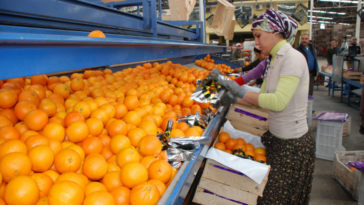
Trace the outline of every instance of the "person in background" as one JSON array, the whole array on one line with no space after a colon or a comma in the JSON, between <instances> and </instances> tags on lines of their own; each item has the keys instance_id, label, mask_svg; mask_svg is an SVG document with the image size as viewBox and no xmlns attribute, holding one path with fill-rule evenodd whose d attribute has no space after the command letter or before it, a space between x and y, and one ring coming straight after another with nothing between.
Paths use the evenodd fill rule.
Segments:
<instances>
[{"instance_id":1,"label":"person in background","mask_svg":"<svg viewBox=\"0 0 364 205\"><path fill-rule=\"evenodd\" d=\"M231 104L239 104L252 107L257 106L269 110L269 130L261 136L261 140L266 149L267 162L271 167L266 186L263 193L263 197L258 197L257 205L271 205L275 204L290 205L309 205L315 162L315 138L312 133L308 128L307 121L307 114L309 74L308 66L306 60L302 54L290 45L294 41L297 31L298 26L295 20L281 12L271 9L262 14L253 22L252 27L253 34L255 38L255 45L261 49L262 53L269 56L266 61L266 65L260 74L263 75L264 81L259 93L249 91L247 87L241 86L234 81L225 78L220 74L218 69L214 69L206 79L217 80L217 84L222 86L231 92L223 95L219 103L224 106L228 106Z\"/></svg>"},{"instance_id":2,"label":"person in background","mask_svg":"<svg viewBox=\"0 0 364 205\"><path fill-rule=\"evenodd\" d=\"M328 65L333 65L333 55L338 53L339 49L341 49L337 46L337 42L334 38L331 42L331 46L328 48L327 53L327 57Z\"/></svg>"},{"instance_id":3,"label":"person in background","mask_svg":"<svg viewBox=\"0 0 364 205\"><path fill-rule=\"evenodd\" d=\"M261 64L262 61L265 61L268 56L263 54L260 50L255 47L254 48L254 52L257 59L249 65L243 68L237 68L233 71L237 73L244 71L242 72L251 71L246 74L241 76L235 80L239 85L243 85L250 82L252 80L253 80L249 85L251 86L257 84L257 85L261 85L263 82L263 80L259 74L257 76L257 73L261 73L261 68L262 70L264 66L265 68L265 64ZM256 70L254 69L259 66Z\"/></svg>"},{"instance_id":4,"label":"person in background","mask_svg":"<svg viewBox=\"0 0 364 205\"><path fill-rule=\"evenodd\" d=\"M253 16L253 20L254 22L257 18L257 15L255 13Z\"/></svg>"},{"instance_id":5,"label":"person in background","mask_svg":"<svg viewBox=\"0 0 364 205\"><path fill-rule=\"evenodd\" d=\"M244 17L243 18L243 24L245 25L249 23L249 17L248 13L245 13Z\"/></svg>"},{"instance_id":6,"label":"person in background","mask_svg":"<svg viewBox=\"0 0 364 205\"><path fill-rule=\"evenodd\" d=\"M238 59L242 58L241 44L239 43L237 43L236 46L235 51L233 53L233 59Z\"/></svg>"},{"instance_id":7,"label":"person in background","mask_svg":"<svg viewBox=\"0 0 364 205\"><path fill-rule=\"evenodd\" d=\"M357 37L352 37L351 42L348 46L349 46L349 49L355 49L358 56L359 55L360 55L362 50L361 45L357 43ZM353 68L353 57L348 57L347 66L348 70L349 69Z\"/></svg>"},{"instance_id":8,"label":"person in background","mask_svg":"<svg viewBox=\"0 0 364 205\"><path fill-rule=\"evenodd\" d=\"M322 50L323 54L323 57L326 58L326 54L328 47L325 45Z\"/></svg>"},{"instance_id":9,"label":"person in background","mask_svg":"<svg viewBox=\"0 0 364 205\"><path fill-rule=\"evenodd\" d=\"M302 53L305 57L308 65L310 75L309 88L309 95L312 96L313 96L314 81L317 74L319 68L317 59L317 55L316 51L313 47L309 40L309 35L307 34L302 34L301 37L301 41L300 45L295 49Z\"/></svg>"}]
</instances>

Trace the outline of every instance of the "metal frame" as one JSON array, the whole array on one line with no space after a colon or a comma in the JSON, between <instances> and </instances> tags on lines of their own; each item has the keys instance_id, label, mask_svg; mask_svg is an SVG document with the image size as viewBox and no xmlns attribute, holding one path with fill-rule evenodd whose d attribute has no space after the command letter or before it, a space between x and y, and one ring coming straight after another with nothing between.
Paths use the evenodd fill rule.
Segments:
<instances>
[{"instance_id":1,"label":"metal frame","mask_svg":"<svg viewBox=\"0 0 364 205\"><path fill-rule=\"evenodd\" d=\"M355 81L345 78L343 78L342 83L341 91L341 95L340 102L345 102L343 99L343 97L346 93L347 97L346 104L349 106L351 106L359 110L361 108L355 105L350 102L351 95L352 95L359 100L361 100L361 95L358 94L354 92L352 92L351 87L363 88L363 85L359 82Z\"/></svg>"}]
</instances>

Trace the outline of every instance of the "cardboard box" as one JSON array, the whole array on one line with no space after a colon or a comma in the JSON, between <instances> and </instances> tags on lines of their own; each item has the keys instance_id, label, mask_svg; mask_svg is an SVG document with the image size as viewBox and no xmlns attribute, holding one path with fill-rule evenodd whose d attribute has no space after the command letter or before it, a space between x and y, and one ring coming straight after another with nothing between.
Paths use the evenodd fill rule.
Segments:
<instances>
[{"instance_id":1,"label":"cardboard box","mask_svg":"<svg viewBox=\"0 0 364 205\"><path fill-rule=\"evenodd\" d=\"M234 127L234 128L242 131L247 132L260 137L267 131L268 131L269 123L269 110L260 108L250 107L245 106L236 104L230 106L230 108L226 117L231 123Z\"/></svg>"},{"instance_id":2,"label":"cardboard box","mask_svg":"<svg viewBox=\"0 0 364 205\"><path fill-rule=\"evenodd\" d=\"M343 77L348 79L355 80L360 80L362 76L362 72L344 72Z\"/></svg>"}]
</instances>

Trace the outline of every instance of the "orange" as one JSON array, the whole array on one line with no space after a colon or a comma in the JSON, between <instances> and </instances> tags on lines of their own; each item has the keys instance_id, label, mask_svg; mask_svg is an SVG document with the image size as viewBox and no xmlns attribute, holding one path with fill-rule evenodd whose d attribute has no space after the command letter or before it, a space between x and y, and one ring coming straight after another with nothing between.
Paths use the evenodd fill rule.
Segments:
<instances>
[{"instance_id":1,"label":"orange","mask_svg":"<svg viewBox=\"0 0 364 205\"><path fill-rule=\"evenodd\" d=\"M9 125L1 127L0 128L0 138L7 140L12 139L19 139L20 135L19 131L14 127Z\"/></svg>"},{"instance_id":2,"label":"orange","mask_svg":"<svg viewBox=\"0 0 364 205\"><path fill-rule=\"evenodd\" d=\"M81 163L81 159L78 153L75 151L71 149L67 149L67 148L60 151L56 154L54 159L54 163L56 170L60 173L72 172L76 172L80 167Z\"/></svg>"},{"instance_id":3,"label":"orange","mask_svg":"<svg viewBox=\"0 0 364 205\"><path fill-rule=\"evenodd\" d=\"M85 157L86 153L85 155L85 151L80 147L82 146L76 145L71 145L66 148L71 149L77 152L81 159L81 161L83 161Z\"/></svg>"},{"instance_id":4,"label":"orange","mask_svg":"<svg viewBox=\"0 0 364 205\"><path fill-rule=\"evenodd\" d=\"M65 141L61 143L62 149L64 149L72 145L75 145L75 143L69 141Z\"/></svg>"},{"instance_id":5,"label":"orange","mask_svg":"<svg viewBox=\"0 0 364 205\"><path fill-rule=\"evenodd\" d=\"M56 183L62 182L65 181L71 181L77 183L83 190L85 189L88 182L88 180L86 180L82 174L76 173L68 172L60 175L55 182Z\"/></svg>"},{"instance_id":6,"label":"orange","mask_svg":"<svg viewBox=\"0 0 364 205\"><path fill-rule=\"evenodd\" d=\"M198 105L196 104L192 106L191 109L192 114L195 115L198 111L201 115L202 110L201 112L201 107Z\"/></svg>"},{"instance_id":7,"label":"orange","mask_svg":"<svg viewBox=\"0 0 364 205\"><path fill-rule=\"evenodd\" d=\"M181 123L178 123L176 128L182 131L183 132L184 132L188 129L190 128L188 124L184 122L179 122Z\"/></svg>"},{"instance_id":8,"label":"orange","mask_svg":"<svg viewBox=\"0 0 364 205\"><path fill-rule=\"evenodd\" d=\"M69 96L71 92L71 89L65 84L58 84L54 87L53 92L53 93L61 95L64 99L67 99Z\"/></svg>"},{"instance_id":9,"label":"orange","mask_svg":"<svg viewBox=\"0 0 364 205\"><path fill-rule=\"evenodd\" d=\"M101 150L101 155L105 157L106 160L112 156L113 154L114 156L114 154L109 147L103 147L102 152Z\"/></svg>"},{"instance_id":10,"label":"orange","mask_svg":"<svg viewBox=\"0 0 364 205\"><path fill-rule=\"evenodd\" d=\"M226 150L223 151L230 154L234 153L230 150L226 149Z\"/></svg>"},{"instance_id":11,"label":"orange","mask_svg":"<svg viewBox=\"0 0 364 205\"><path fill-rule=\"evenodd\" d=\"M99 154L101 153L103 149L103 145L101 140L97 137L87 137L86 139L82 141L81 146L82 148L85 152L86 156L90 155L91 154Z\"/></svg>"},{"instance_id":12,"label":"orange","mask_svg":"<svg viewBox=\"0 0 364 205\"><path fill-rule=\"evenodd\" d=\"M178 129L172 129L170 136L171 138L180 137L185 137L185 134L182 130Z\"/></svg>"},{"instance_id":13,"label":"orange","mask_svg":"<svg viewBox=\"0 0 364 205\"><path fill-rule=\"evenodd\" d=\"M17 118L13 109L4 109L0 111L0 115L3 115L7 117L13 124L14 125L18 122L18 118Z\"/></svg>"},{"instance_id":14,"label":"orange","mask_svg":"<svg viewBox=\"0 0 364 205\"><path fill-rule=\"evenodd\" d=\"M228 141L230 138L230 137L229 133L225 132L222 132L220 133L218 138L220 142L224 143Z\"/></svg>"},{"instance_id":15,"label":"orange","mask_svg":"<svg viewBox=\"0 0 364 205\"><path fill-rule=\"evenodd\" d=\"M154 156L159 154L162 150L162 145L159 139L155 136L146 136L142 138L138 144L138 151L141 155L146 156Z\"/></svg>"},{"instance_id":16,"label":"orange","mask_svg":"<svg viewBox=\"0 0 364 205\"><path fill-rule=\"evenodd\" d=\"M82 171L85 176L91 180L99 180L103 178L107 172L108 170L108 165L105 158L102 155L98 154L91 154L85 158L82 168Z\"/></svg>"},{"instance_id":17,"label":"orange","mask_svg":"<svg viewBox=\"0 0 364 205\"><path fill-rule=\"evenodd\" d=\"M73 107L73 111L78 112L86 119L91 115L91 108L89 104L85 102L80 102L76 103Z\"/></svg>"},{"instance_id":18,"label":"orange","mask_svg":"<svg viewBox=\"0 0 364 205\"><path fill-rule=\"evenodd\" d=\"M34 147L28 151L28 156L32 164L32 170L35 172L43 172L48 170L53 164L54 158L54 154L52 150L49 146L44 145L41 145Z\"/></svg>"},{"instance_id":19,"label":"orange","mask_svg":"<svg viewBox=\"0 0 364 205\"><path fill-rule=\"evenodd\" d=\"M132 205L151 204L157 204L161 196L157 187L151 183L147 182L145 182L133 188L130 193L130 204Z\"/></svg>"},{"instance_id":20,"label":"orange","mask_svg":"<svg viewBox=\"0 0 364 205\"><path fill-rule=\"evenodd\" d=\"M49 119L49 123L57 123L63 127L65 127L64 119L60 118L62 117L55 116Z\"/></svg>"},{"instance_id":21,"label":"orange","mask_svg":"<svg viewBox=\"0 0 364 205\"><path fill-rule=\"evenodd\" d=\"M14 108L14 112L16 117L20 120L24 120L27 113L33 110L36 110L37 108L37 107L33 102L26 100L18 102Z\"/></svg>"},{"instance_id":22,"label":"orange","mask_svg":"<svg viewBox=\"0 0 364 205\"><path fill-rule=\"evenodd\" d=\"M39 84L40 85L44 87L45 85L46 87L47 81L47 76L43 74L41 75L35 75L31 77L31 85Z\"/></svg>"},{"instance_id":23,"label":"orange","mask_svg":"<svg viewBox=\"0 0 364 205\"><path fill-rule=\"evenodd\" d=\"M25 131L22 135L21 133L20 140L24 142L25 142L26 139L33 135L39 135L39 133L35 131L31 130L29 130ZM0 116L1 118L1 114Z\"/></svg>"},{"instance_id":24,"label":"orange","mask_svg":"<svg viewBox=\"0 0 364 205\"><path fill-rule=\"evenodd\" d=\"M254 159L255 157L255 161L261 161L266 162L267 160L265 155L259 154L255 154Z\"/></svg>"},{"instance_id":25,"label":"orange","mask_svg":"<svg viewBox=\"0 0 364 205\"><path fill-rule=\"evenodd\" d=\"M115 172L110 172L105 175L102 180L102 182L105 186L106 187L108 192L109 192L118 187L122 186L122 184L120 178L120 171L113 171Z\"/></svg>"},{"instance_id":26,"label":"orange","mask_svg":"<svg viewBox=\"0 0 364 205\"><path fill-rule=\"evenodd\" d=\"M143 129L139 128L136 128L132 129L128 132L127 137L128 137L130 141L132 146L137 147L139 143L140 140L147 135L145 131Z\"/></svg>"},{"instance_id":27,"label":"orange","mask_svg":"<svg viewBox=\"0 0 364 205\"><path fill-rule=\"evenodd\" d=\"M71 82L70 89L71 87L72 91L76 92L77 91L83 91L84 87L85 87L85 83L82 79L76 78L77 79L73 79Z\"/></svg>"},{"instance_id":28,"label":"orange","mask_svg":"<svg viewBox=\"0 0 364 205\"><path fill-rule=\"evenodd\" d=\"M43 86L39 85L33 85L31 86L30 86L28 90L31 90L35 92L38 96L41 101L43 99L46 98L46 91Z\"/></svg>"},{"instance_id":29,"label":"orange","mask_svg":"<svg viewBox=\"0 0 364 205\"><path fill-rule=\"evenodd\" d=\"M2 157L0 161L0 172L4 182L8 183L13 179L18 176L26 176L30 174L31 170L31 161L27 155L22 153L11 153Z\"/></svg>"},{"instance_id":30,"label":"orange","mask_svg":"<svg viewBox=\"0 0 364 205\"><path fill-rule=\"evenodd\" d=\"M64 119L66 127L70 126L72 123L77 122L85 122L85 119L81 113L75 112L74 111L72 112L67 113Z\"/></svg>"},{"instance_id":31,"label":"orange","mask_svg":"<svg viewBox=\"0 0 364 205\"><path fill-rule=\"evenodd\" d=\"M0 115L0 128L4 126L10 125L8 126L13 126L13 124L6 116L2 115Z\"/></svg>"},{"instance_id":32,"label":"orange","mask_svg":"<svg viewBox=\"0 0 364 205\"><path fill-rule=\"evenodd\" d=\"M124 104L130 112L131 111L132 111L139 107L139 103L138 98L137 96L126 96L123 103L124 103Z\"/></svg>"},{"instance_id":33,"label":"orange","mask_svg":"<svg viewBox=\"0 0 364 205\"><path fill-rule=\"evenodd\" d=\"M246 150L248 151L252 151L254 153L255 148L254 145L250 144L252 143L247 143L245 146Z\"/></svg>"},{"instance_id":34,"label":"orange","mask_svg":"<svg viewBox=\"0 0 364 205\"><path fill-rule=\"evenodd\" d=\"M241 144L237 144L233 147L232 151L239 149L243 150L244 152L245 150L245 146Z\"/></svg>"},{"instance_id":35,"label":"orange","mask_svg":"<svg viewBox=\"0 0 364 205\"><path fill-rule=\"evenodd\" d=\"M74 142L80 142L84 140L89 135L89 131L87 126L85 122L75 122L73 123L67 127L66 132L67 138L68 136L69 141Z\"/></svg>"},{"instance_id":36,"label":"orange","mask_svg":"<svg viewBox=\"0 0 364 205\"><path fill-rule=\"evenodd\" d=\"M245 145L246 144L245 140L241 138L237 138L236 141L237 139L237 144Z\"/></svg>"},{"instance_id":37,"label":"orange","mask_svg":"<svg viewBox=\"0 0 364 205\"><path fill-rule=\"evenodd\" d=\"M49 205L63 205L78 204L82 204L83 201L85 196L84 192L80 186L76 183L71 181L61 181L63 182L56 183L52 186L49 192L48 197L48 201Z\"/></svg>"},{"instance_id":38,"label":"orange","mask_svg":"<svg viewBox=\"0 0 364 205\"><path fill-rule=\"evenodd\" d=\"M95 30L93 31L88 34L88 37L93 37L102 38L106 38L105 34L101 31L97 30Z\"/></svg>"},{"instance_id":39,"label":"orange","mask_svg":"<svg viewBox=\"0 0 364 205\"><path fill-rule=\"evenodd\" d=\"M193 127L192 127L186 130L185 133L186 137L195 136L201 136L203 132L195 126Z\"/></svg>"},{"instance_id":40,"label":"orange","mask_svg":"<svg viewBox=\"0 0 364 205\"><path fill-rule=\"evenodd\" d=\"M1 88L4 89L10 89L14 90L17 94L18 96L21 93L22 89L22 87L16 82L8 82L4 84L3 84Z\"/></svg>"},{"instance_id":41,"label":"orange","mask_svg":"<svg viewBox=\"0 0 364 205\"><path fill-rule=\"evenodd\" d=\"M106 130L108 129L112 122L116 121L118 119L112 118L108 119L108 120L104 127Z\"/></svg>"},{"instance_id":42,"label":"orange","mask_svg":"<svg viewBox=\"0 0 364 205\"><path fill-rule=\"evenodd\" d=\"M183 106L189 108L193 105L194 102L193 101L190 97L186 97L183 101Z\"/></svg>"},{"instance_id":43,"label":"orange","mask_svg":"<svg viewBox=\"0 0 364 205\"><path fill-rule=\"evenodd\" d=\"M62 96L58 94L52 94L47 97L47 98L55 102L55 103L59 103L63 105L64 105L65 102Z\"/></svg>"},{"instance_id":44,"label":"orange","mask_svg":"<svg viewBox=\"0 0 364 205\"><path fill-rule=\"evenodd\" d=\"M264 148L258 147L254 150L255 154L259 154L266 155L266 150Z\"/></svg>"},{"instance_id":45,"label":"orange","mask_svg":"<svg viewBox=\"0 0 364 205\"><path fill-rule=\"evenodd\" d=\"M4 156L10 153L14 153L15 152L20 153L27 154L27 148L23 141L17 140L8 140L6 141L0 145L0 159Z\"/></svg>"},{"instance_id":46,"label":"orange","mask_svg":"<svg viewBox=\"0 0 364 205\"><path fill-rule=\"evenodd\" d=\"M100 107L100 108L104 110L108 113L109 118L114 118L116 110L115 112L115 110L114 106L110 104L105 104Z\"/></svg>"},{"instance_id":47,"label":"orange","mask_svg":"<svg viewBox=\"0 0 364 205\"><path fill-rule=\"evenodd\" d=\"M153 109L153 114L161 116L163 116L165 112L164 110L165 109L160 106L154 106Z\"/></svg>"},{"instance_id":48,"label":"orange","mask_svg":"<svg viewBox=\"0 0 364 205\"><path fill-rule=\"evenodd\" d=\"M37 184L39 189L39 198L42 198L48 196L49 191L51 187L54 183L54 182L51 177L43 173L36 173L30 176Z\"/></svg>"},{"instance_id":49,"label":"orange","mask_svg":"<svg viewBox=\"0 0 364 205\"><path fill-rule=\"evenodd\" d=\"M157 135L157 127L154 122L148 121L143 121L138 125L138 129L139 128L143 129L146 133L148 135Z\"/></svg>"},{"instance_id":50,"label":"orange","mask_svg":"<svg viewBox=\"0 0 364 205\"><path fill-rule=\"evenodd\" d=\"M27 127L31 129L31 130L38 131L43 130L43 129L48 123L48 117L47 113L41 110L37 109L31 111L26 114L24 121Z\"/></svg>"},{"instance_id":51,"label":"orange","mask_svg":"<svg viewBox=\"0 0 364 205\"><path fill-rule=\"evenodd\" d=\"M102 121L104 125L106 124L109 118L108 114L105 110L101 109L97 109L92 112L90 117L92 118L96 118Z\"/></svg>"},{"instance_id":52,"label":"orange","mask_svg":"<svg viewBox=\"0 0 364 205\"><path fill-rule=\"evenodd\" d=\"M116 120L114 121L110 124L110 125L107 130L111 138L112 137L113 137L117 135L126 135L128 132L128 128L125 122L121 120Z\"/></svg>"},{"instance_id":53,"label":"orange","mask_svg":"<svg viewBox=\"0 0 364 205\"><path fill-rule=\"evenodd\" d=\"M191 115L191 109L189 108L184 108L183 107L182 112L181 114L186 116L187 115Z\"/></svg>"},{"instance_id":54,"label":"orange","mask_svg":"<svg viewBox=\"0 0 364 205\"><path fill-rule=\"evenodd\" d=\"M54 76L51 77L47 78L47 88L52 91L53 91L55 86L59 84L62 84L61 78L60 80L58 77Z\"/></svg>"},{"instance_id":55,"label":"orange","mask_svg":"<svg viewBox=\"0 0 364 205\"><path fill-rule=\"evenodd\" d=\"M170 93L166 92L163 92L159 94L159 98L161 99L163 103L168 103L168 101L170 97Z\"/></svg>"},{"instance_id":56,"label":"orange","mask_svg":"<svg viewBox=\"0 0 364 205\"><path fill-rule=\"evenodd\" d=\"M52 150L54 154L56 154L60 151L62 150L62 146L60 142L54 139L49 139L49 146Z\"/></svg>"},{"instance_id":57,"label":"orange","mask_svg":"<svg viewBox=\"0 0 364 205\"><path fill-rule=\"evenodd\" d=\"M225 151L226 149L225 144L221 142L219 142L215 144L214 148L218 149L222 151Z\"/></svg>"},{"instance_id":58,"label":"orange","mask_svg":"<svg viewBox=\"0 0 364 205\"><path fill-rule=\"evenodd\" d=\"M107 191L106 186L99 182L91 182L87 184L85 191L85 197L86 197L92 193L99 191Z\"/></svg>"},{"instance_id":59,"label":"orange","mask_svg":"<svg viewBox=\"0 0 364 205\"><path fill-rule=\"evenodd\" d=\"M67 99L65 102L65 109L73 111L74 104L75 105L76 105L78 101L75 99Z\"/></svg>"},{"instance_id":60,"label":"orange","mask_svg":"<svg viewBox=\"0 0 364 205\"><path fill-rule=\"evenodd\" d=\"M106 191L97 191L88 195L85 199L83 203L83 205L95 205L99 204L106 205L115 205L115 203L114 199L112 195Z\"/></svg>"},{"instance_id":61,"label":"orange","mask_svg":"<svg viewBox=\"0 0 364 205\"><path fill-rule=\"evenodd\" d=\"M171 165L167 162L163 160L158 160L151 163L148 169L148 173L149 179L156 179L162 181L163 183L167 183L170 179L172 175L172 169Z\"/></svg>"},{"instance_id":62,"label":"orange","mask_svg":"<svg viewBox=\"0 0 364 205\"><path fill-rule=\"evenodd\" d=\"M18 95L14 90L6 88L2 88L4 89L0 89L0 108L6 109L8 108L12 108L16 103L18 99Z\"/></svg>"},{"instance_id":63,"label":"orange","mask_svg":"<svg viewBox=\"0 0 364 205\"><path fill-rule=\"evenodd\" d=\"M4 195L4 201L9 205L25 205L36 204L39 199L39 191L38 186L35 181L28 176L21 176L14 178L12 181L7 184Z\"/></svg>"},{"instance_id":64,"label":"orange","mask_svg":"<svg viewBox=\"0 0 364 205\"><path fill-rule=\"evenodd\" d=\"M145 156L147 157L143 157L140 162L142 164L148 169L149 165L153 162L157 160L154 156Z\"/></svg>"},{"instance_id":65,"label":"orange","mask_svg":"<svg viewBox=\"0 0 364 205\"><path fill-rule=\"evenodd\" d=\"M255 155L254 151L248 150L246 150L245 153L245 155L255 157Z\"/></svg>"},{"instance_id":66,"label":"orange","mask_svg":"<svg viewBox=\"0 0 364 205\"><path fill-rule=\"evenodd\" d=\"M113 197L115 201L115 205L124 205L129 204L130 200L130 189L125 187L121 187L123 186L119 187L118 187L112 190L110 193Z\"/></svg>"},{"instance_id":67,"label":"orange","mask_svg":"<svg viewBox=\"0 0 364 205\"><path fill-rule=\"evenodd\" d=\"M86 124L88 128L89 132L90 135L94 136L98 136L102 133L103 129L103 125L102 121L96 118L90 118L86 120Z\"/></svg>"},{"instance_id":68,"label":"orange","mask_svg":"<svg viewBox=\"0 0 364 205\"><path fill-rule=\"evenodd\" d=\"M29 137L24 141L26 142L24 142L27 147L28 151L32 148L40 145L44 145L49 146L49 139L43 136L39 135L34 135Z\"/></svg>"},{"instance_id":69,"label":"orange","mask_svg":"<svg viewBox=\"0 0 364 205\"><path fill-rule=\"evenodd\" d=\"M119 119L123 118L128 111L127 107L124 104L120 103L116 105L114 105L115 112L115 116L113 116L117 119Z\"/></svg>"},{"instance_id":70,"label":"orange","mask_svg":"<svg viewBox=\"0 0 364 205\"><path fill-rule=\"evenodd\" d=\"M4 197L4 195L7 183L6 183L3 181L0 185L0 198L3 199Z\"/></svg>"},{"instance_id":71,"label":"orange","mask_svg":"<svg viewBox=\"0 0 364 205\"><path fill-rule=\"evenodd\" d=\"M237 142L234 138L231 138L227 140L225 144L226 148L230 150L233 150L234 146L238 143Z\"/></svg>"},{"instance_id":72,"label":"orange","mask_svg":"<svg viewBox=\"0 0 364 205\"><path fill-rule=\"evenodd\" d=\"M108 174L109 172L120 171L121 170L119 166L115 164L112 163L108 163ZM114 154L113 156L115 156Z\"/></svg>"},{"instance_id":73,"label":"orange","mask_svg":"<svg viewBox=\"0 0 364 205\"><path fill-rule=\"evenodd\" d=\"M115 154L118 154L120 150L130 147L131 145L130 139L123 135L117 135L113 137L110 142L110 147L111 151Z\"/></svg>"},{"instance_id":74,"label":"orange","mask_svg":"<svg viewBox=\"0 0 364 205\"><path fill-rule=\"evenodd\" d=\"M37 205L49 205L48 201L48 197L42 197L44 198L40 198L36 204Z\"/></svg>"},{"instance_id":75,"label":"orange","mask_svg":"<svg viewBox=\"0 0 364 205\"><path fill-rule=\"evenodd\" d=\"M169 120L172 120L173 122L173 124L172 129L176 129L177 127L177 122L175 118L168 118L168 117L164 119L163 120L160 127L163 131L165 130L168 124Z\"/></svg>"},{"instance_id":76,"label":"orange","mask_svg":"<svg viewBox=\"0 0 364 205\"><path fill-rule=\"evenodd\" d=\"M138 162L140 161L140 157L138 152L137 151L134 147L130 147L120 150L119 152L116 156L116 162L119 167L123 168L124 165L130 162Z\"/></svg>"},{"instance_id":77,"label":"orange","mask_svg":"<svg viewBox=\"0 0 364 205\"><path fill-rule=\"evenodd\" d=\"M53 122L47 124L43 130L43 135L49 139L54 139L60 142L62 142L64 140L65 136L65 130L63 126L57 123Z\"/></svg>"},{"instance_id":78,"label":"orange","mask_svg":"<svg viewBox=\"0 0 364 205\"><path fill-rule=\"evenodd\" d=\"M136 186L145 182L147 182L148 178L148 170L141 164L137 162L129 162L122 167L120 173L121 181L123 185L124 186L130 188L136 187Z\"/></svg>"},{"instance_id":79,"label":"orange","mask_svg":"<svg viewBox=\"0 0 364 205\"><path fill-rule=\"evenodd\" d=\"M162 182L159 180L158 180L152 179L154 180L149 180L148 183L150 183L156 186L160 194L160 196L161 198L166 190L166 185Z\"/></svg>"}]
</instances>

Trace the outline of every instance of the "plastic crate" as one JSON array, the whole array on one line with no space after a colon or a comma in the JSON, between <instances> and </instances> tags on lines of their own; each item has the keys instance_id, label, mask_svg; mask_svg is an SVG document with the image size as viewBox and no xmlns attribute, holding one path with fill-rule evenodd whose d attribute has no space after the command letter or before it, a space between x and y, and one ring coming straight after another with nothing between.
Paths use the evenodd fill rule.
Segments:
<instances>
[{"instance_id":1,"label":"plastic crate","mask_svg":"<svg viewBox=\"0 0 364 205\"><path fill-rule=\"evenodd\" d=\"M308 99L307 114L307 119L308 127L311 128L313 124L313 99Z\"/></svg>"},{"instance_id":2,"label":"plastic crate","mask_svg":"<svg viewBox=\"0 0 364 205\"><path fill-rule=\"evenodd\" d=\"M344 123L328 121L317 120L317 124L316 145L316 158L328 160L333 161L334 157L334 153L337 151L344 151L346 150L342 145L343 127Z\"/></svg>"},{"instance_id":3,"label":"plastic crate","mask_svg":"<svg viewBox=\"0 0 364 205\"><path fill-rule=\"evenodd\" d=\"M352 172L347 164L350 161L364 161L364 151L346 151L344 152L335 152L333 171L333 173L332 177L336 180L352 195L353 199L358 201L359 196L360 182L362 177L362 173L358 170L354 169Z\"/></svg>"}]
</instances>

